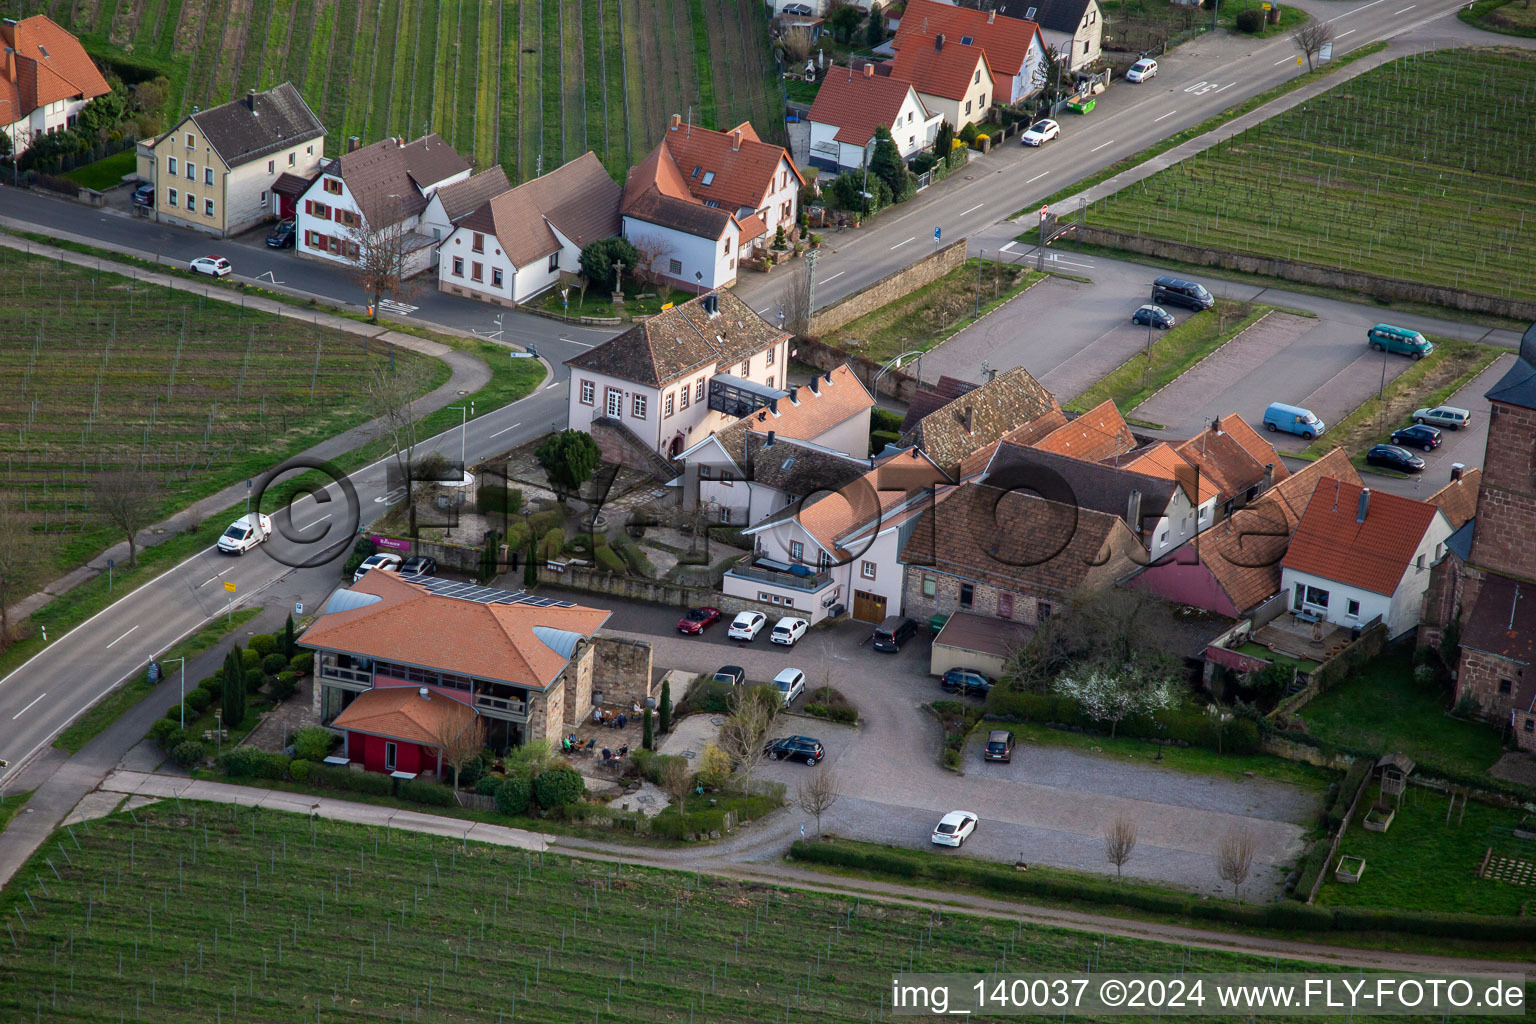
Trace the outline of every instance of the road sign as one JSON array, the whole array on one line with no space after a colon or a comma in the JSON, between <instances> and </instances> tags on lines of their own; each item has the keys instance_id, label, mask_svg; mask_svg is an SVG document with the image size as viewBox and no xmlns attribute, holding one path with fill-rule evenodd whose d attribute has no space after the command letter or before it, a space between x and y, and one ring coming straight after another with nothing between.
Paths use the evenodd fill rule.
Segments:
<instances>
[{"instance_id":1,"label":"road sign","mask_svg":"<svg viewBox=\"0 0 1536 1024\"><path fill-rule=\"evenodd\" d=\"M1321 45L1318 54L1318 60L1319 64L1331 61L1333 46L1332 42L1326 42Z\"/></svg>"},{"instance_id":2,"label":"road sign","mask_svg":"<svg viewBox=\"0 0 1536 1024\"><path fill-rule=\"evenodd\" d=\"M115 568L115 559L108 559L108 565L109 569Z\"/></svg>"},{"instance_id":3,"label":"road sign","mask_svg":"<svg viewBox=\"0 0 1536 1024\"><path fill-rule=\"evenodd\" d=\"M295 615L302 616L304 607L302 602L295 602Z\"/></svg>"},{"instance_id":4,"label":"road sign","mask_svg":"<svg viewBox=\"0 0 1536 1024\"><path fill-rule=\"evenodd\" d=\"M228 581L224 583L224 589L228 592L232 593L236 592L236 583Z\"/></svg>"},{"instance_id":5,"label":"road sign","mask_svg":"<svg viewBox=\"0 0 1536 1024\"><path fill-rule=\"evenodd\" d=\"M1043 204L1040 210L1040 215L1043 219L1048 213L1048 206Z\"/></svg>"},{"instance_id":6,"label":"road sign","mask_svg":"<svg viewBox=\"0 0 1536 1024\"><path fill-rule=\"evenodd\" d=\"M934 230L934 237L937 242L941 237L941 228L937 225Z\"/></svg>"}]
</instances>

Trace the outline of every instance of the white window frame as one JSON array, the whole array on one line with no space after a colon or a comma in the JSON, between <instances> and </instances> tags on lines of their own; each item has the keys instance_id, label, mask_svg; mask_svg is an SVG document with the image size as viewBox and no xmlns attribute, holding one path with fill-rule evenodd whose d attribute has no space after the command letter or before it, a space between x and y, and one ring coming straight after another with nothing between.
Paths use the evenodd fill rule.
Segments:
<instances>
[{"instance_id":1,"label":"white window frame","mask_svg":"<svg viewBox=\"0 0 1536 1024\"><path fill-rule=\"evenodd\" d=\"M579 400L583 405L595 406L595 382L584 379L580 381L579 390Z\"/></svg>"},{"instance_id":2,"label":"white window frame","mask_svg":"<svg viewBox=\"0 0 1536 1024\"><path fill-rule=\"evenodd\" d=\"M605 415L617 419L622 419L623 413L623 391L612 387L606 389L605 396Z\"/></svg>"},{"instance_id":3,"label":"white window frame","mask_svg":"<svg viewBox=\"0 0 1536 1024\"><path fill-rule=\"evenodd\" d=\"M636 394L632 396L632 416L637 419L647 419L647 396L640 394Z\"/></svg>"}]
</instances>

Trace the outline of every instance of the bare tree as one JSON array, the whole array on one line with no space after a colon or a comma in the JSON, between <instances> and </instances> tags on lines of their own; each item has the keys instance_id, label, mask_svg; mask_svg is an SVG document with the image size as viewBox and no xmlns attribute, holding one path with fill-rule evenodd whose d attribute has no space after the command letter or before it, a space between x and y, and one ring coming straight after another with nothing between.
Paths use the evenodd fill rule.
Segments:
<instances>
[{"instance_id":1,"label":"bare tree","mask_svg":"<svg viewBox=\"0 0 1536 1024\"><path fill-rule=\"evenodd\" d=\"M795 269L783 294L782 303L785 329L797 335L806 335L809 331L812 311L810 307L812 297L809 265L802 261L802 265Z\"/></svg>"},{"instance_id":2,"label":"bare tree","mask_svg":"<svg viewBox=\"0 0 1536 1024\"><path fill-rule=\"evenodd\" d=\"M814 816L816 824L816 834L820 834L822 816L837 802L839 795L836 777L829 768L822 766L813 770L808 777L802 778L797 787L797 803L800 809L806 813Z\"/></svg>"},{"instance_id":3,"label":"bare tree","mask_svg":"<svg viewBox=\"0 0 1536 1024\"><path fill-rule=\"evenodd\" d=\"M752 775L766 757L765 746L778 709L778 695L763 687L753 687L749 689L740 688L731 697L731 713L720 733L720 745L731 759L735 773L741 777L750 791Z\"/></svg>"},{"instance_id":4,"label":"bare tree","mask_svg":"<svg viewBox=\"0 0 1536 1024\"><path fill-rule=\"evenodd\" d=\"M457 788L460 774L464 766L477 757L486 744L484 721L476 716L460 726L445 720L433 731L433 739L442 762L454 770L453 785Z\"/></svg>"},{"instance_id":5,"label":"bare tree","mask_svg":"<svg viewBox=\"0 0 1536 1024\"><path fill-rule=\"evenodd\" d=\"M659 284L663 276L662 268L676 253L676 247L660 235L642 235L628 238L638 252L638 260L633 272L638 277L654 287Z\"/></svg>"},{"instance_id":6,"label":"bare tree","mask_svg":"<svg viewBox=\"0 0 1536 1024\"><path fill-rule=\"evenodd\" d=\"M1131 857L1137 841L1137 822L1126 813L1121 813L1112 820L1105 830L1104 839L1106 859L1116 867L1118 880L1122 875L1123 866Z\"/></svg>"},{"instance_id":7,"label":"bare tree","mask_svg":"<svg viewBox=\"0 0 1536 1024\"><path fill-rule=\"evenodd\" d=\"M779 41L788 65L800 65L808 59L813 49L813 42L809 27L802 25L791 25L783 33Z\"/></svg>"},{"instance_id":8,"label":"bare tree","mask_svg":"<svg viewBox=\"0 0 1536 1024\"><path fill-rule=\"evenodd\" d=\"M414 451L419 439L419 424L413 402L426 391L430 380L430 369L422 360L412 360L395 366L379 363L370 368L362 386L364 403L375 421L378 436L388 441L397 479L390 482L390 489L404 488L408 509L411 536L415 536L416 524L413 482L415 474Z\"/></svg>"},{"instance_id":9,"label":"bare tree","mask_svg":"<svg viewBox=\"0 0 1536 1024\"><path fill-rule=\"evenodd\" d=\"M26 596L38 582L35 577L43 563L35 535L19 514L7 505L0 504L0 651L8 646L11 636L10 608L13 603Z\"/></svg>"},{"instance_id":10,"label":"bare tree","mask_svg":"<svg viewBox=\"0 0 1536 1024\"><path fill-rule=\"evenodd\" d=\"M1232 826L1222 838L1217 854L1217 869L1220 878L1234 885L1234 896L1241 902L1240 887L1249 878L1256 847L1256 839L1251 829L1246 826Z\"/></svg>"},{"instance_id":11,"label":"bare tree","mask_svg":"<svg viewBox=\"0 0 1536 1024\"><path fill-rule=\"evenodd\" d=\"M159 487L146 473L130 469L106 471L95 479L93 486L92 503L96 511L108 522L123 531L130 548L129 566L136 566L137 534L149 525L161 499Z\"/></svg>"},{"instance_id":12,"label":"bare tree","mask_svg":"<svg viewBox=\"0 0 1536 1024\"><path fill-rule=\"evenodd\" d=\"M415 290L407 281L407 273L413 245L412 232L407 229L404 211L397 198L388 198L378 205L371 217L365 217L347 231L348 256L351 262L349 275L370 296L371 321L377 323L379 302L385 295L398 299Z\"/></svg>"},{"instance_id":13,"label":"bare tree","mask_svg":"<svg viewBox=\"0 0 1536 1024\"><path fill-rule=\"evenodd\" d=\"M1317 20L1310 20L1296 29L1291 37L1297 47L1305 55L1309 71L1315 68L1316 60L1323 46L1334 39L1334 26L1329 22Z\"/></svg>"},{"instance_id":14,"label":"bare tree","mask_svg":"<svg viewBox=\"0 0 1536 1024\"><path fill-rule=\"evenodd\" d=\"M687 796L692 787L692 774L687 761L681 757L667 757L662 760L659 772L659 781L661 789L666 793L673 804L681 811Z\"/></svg>"}]
</instances>

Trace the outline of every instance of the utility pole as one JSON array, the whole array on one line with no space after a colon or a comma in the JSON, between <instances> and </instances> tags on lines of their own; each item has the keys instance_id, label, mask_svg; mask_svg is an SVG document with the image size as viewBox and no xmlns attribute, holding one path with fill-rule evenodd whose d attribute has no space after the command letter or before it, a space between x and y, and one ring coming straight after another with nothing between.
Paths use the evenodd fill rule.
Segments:
<instances>
[{"instance_id":1,"label":"utility pole","mask_svg":"<svg viewBox=\"0 0 1536 1024\"><path fill-rule=\"evenodd\" d=\"M979 308L982 272L982 265L984 262L984 248L979 251L977 270L976 293L975 302L974 317L979 318Z\"/></svg>"}]
</instances>

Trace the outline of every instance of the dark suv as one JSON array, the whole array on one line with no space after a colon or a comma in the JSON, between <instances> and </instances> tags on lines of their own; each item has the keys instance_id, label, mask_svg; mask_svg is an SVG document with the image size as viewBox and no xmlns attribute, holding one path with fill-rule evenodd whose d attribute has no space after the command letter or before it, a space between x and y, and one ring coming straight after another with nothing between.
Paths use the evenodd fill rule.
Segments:
<instances>
[{"instance_id":1,"label":"dark suv","mask_svg":"<svg viewBox=\"0 0 1536 1024\"><path fill-rule=\"evenodd\" d=\"M1157 304L1169 304L1181 306L1198 311L1212 308L1215 303L1214 297L1202 286L1196 282L1165 276L1161 276L1155 279L1153 287L1153 302Z\"/></svg>"},{"instance_id":2,"label":"dark suv","mask_svg":"<svg viewBox=\"0 0 1536 1024\"><path fill-rule=\"evenodd\" d=\"M266 240L266 246L274 248L287 248L294 247L296 236L296 225L294 220L286 219L278 222L268 236Z\"/></svg>"},{"instance_id":3,"label":"dark suv","mask_svg":"<svg viewBox=\"0 0 1536 1024\"><path fill-rule=\"evenodd\" d=\"M155 185L141 181L137 186L132 194L132 204L144 208L152 208L155 200Z\"/></svg>"},{"instance_id":4,"label":"dark suv","mask_svg":"<svg viewBox=\"0 0 1536 1024\"><path fill-rule=\"evenodd\" d=\"M1006 730L994 730L989 733L988 740L983 750L984 760L992 761L1011 762L1011 755L1015 742L1014 734Z\"/></svg>"},{"instance_id":5,"label":"dark suv","mask_svg":"<svg viewBox=\"0 0 1536 1024\"><path fill-rule=\"evenodd\" d=\"M808 765L814 765L824 758L824 749L818 739L805 736L791 736L770 741L765 751L770 760L799 760Z\"/></svg>"},{"instance_id":6,"label":"dark suv","mask_svg":"<svg viewBox=\"0 0 1536 1024\"><path fill-rule=\"evenodd\" d=\"M948 692L967 695L986 696L994 684L994 680L979 671L957 668L953 668L944 673L940 680L941 687Z\"/></svg>"},{"instance_id":7,"label":"dark suv","mask_svg":"<svg viewBox=\"0 0 1536 1024\"><path fill-rule=\"evenodd\" d=\"M918 626L913 619L892 616L885 619L875 630L872 636L872 645L875 650L889 653L898 652L904 642L916 634Z\"/></svg>"}]
</instances>

